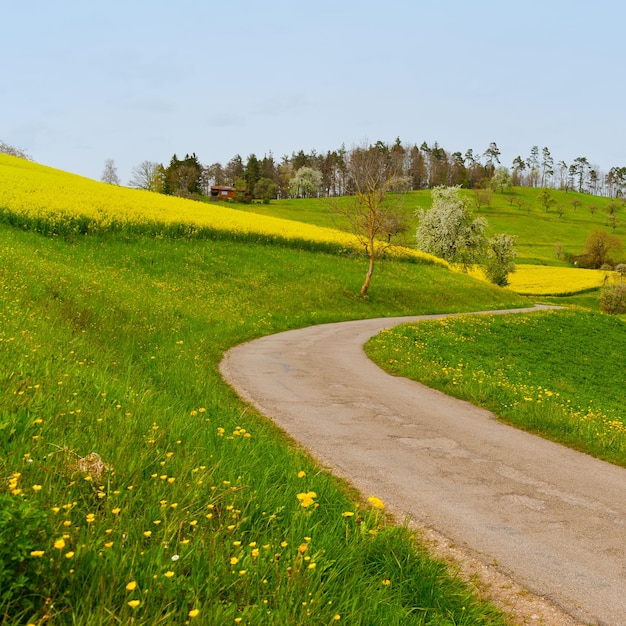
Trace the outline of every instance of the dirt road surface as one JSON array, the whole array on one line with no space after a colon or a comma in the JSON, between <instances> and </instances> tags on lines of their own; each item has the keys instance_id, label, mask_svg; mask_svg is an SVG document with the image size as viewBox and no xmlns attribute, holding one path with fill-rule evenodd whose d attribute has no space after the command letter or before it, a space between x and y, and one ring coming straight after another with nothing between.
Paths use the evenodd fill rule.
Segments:
<instances>
[{"instance_id":1,"label":"dirt road surface","mask_svg":"<svg viewBox=\"0 0 626 626\"><path fill-rule=\"evenodd\" d=\"M372 336L399 323L442 316L422 316L410 318L388 318L322 325L265 337L230 350L220 366L223 376L243 398L275 422L335 474L349 480L364 496L375 495L382 499L399 520L409 519L420 528L432 530L451 546L459 548L485 566L489 565L553 608L553 620L540 613L525 616L522 623L626 625L626 470L502 424L490 413L406 379L389 376L367 358L361 347Z\"/></svg>"}]
</instances>

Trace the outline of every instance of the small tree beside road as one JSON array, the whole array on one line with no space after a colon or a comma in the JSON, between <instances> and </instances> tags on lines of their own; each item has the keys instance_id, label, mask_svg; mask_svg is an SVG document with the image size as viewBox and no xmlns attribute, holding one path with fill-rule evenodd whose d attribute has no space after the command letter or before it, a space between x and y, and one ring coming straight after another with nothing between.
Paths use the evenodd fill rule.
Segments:
<instances>
[{"instance_id":1,"label":"small tree beside road","mask_svg":"<svg viewBox=\"0 0 626 626\"><path fill-rule=\"evenodd\" d=\"M354 148L347 156L346 165L348 185L352 195L348 202L333 203L333 209L348 220L353 231L365 250L369 263L365 279L360 291L361 295L366 295L370 286L376 262L393 243L394 236L406 229L406 219L404 211L403 192L408 191L408 180L403 176L398 160L393 158L388 147L379 142L374 146Z\"/></svg>"}]
</instances>

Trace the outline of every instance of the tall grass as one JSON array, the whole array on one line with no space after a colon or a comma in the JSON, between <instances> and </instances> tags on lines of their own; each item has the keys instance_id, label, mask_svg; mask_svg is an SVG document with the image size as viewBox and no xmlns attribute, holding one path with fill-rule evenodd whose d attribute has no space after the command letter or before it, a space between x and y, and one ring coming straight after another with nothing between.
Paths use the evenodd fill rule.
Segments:
<instances>
[{"instance_id":1,"label":"tall grass","mask_svg":"<svg viewBox=\"0 0 626 626\"><path fill-rule=\"evenodd\" d=\"M476 599L444 566L427 558L406 529L387 525L382 511L339 484L270 423L241 403L219 378L217 365L225 349L253 337L313 323L362 317L514 306L522 302L513 294L433 266L382 262L369 300L357 297L363 268L360 259L232 241L163 239L139 236L48 238L0 225L0 614L4 623L112 624L231 623L268 624L503 624L502 616Z\"/></svg>"}]
</instances>

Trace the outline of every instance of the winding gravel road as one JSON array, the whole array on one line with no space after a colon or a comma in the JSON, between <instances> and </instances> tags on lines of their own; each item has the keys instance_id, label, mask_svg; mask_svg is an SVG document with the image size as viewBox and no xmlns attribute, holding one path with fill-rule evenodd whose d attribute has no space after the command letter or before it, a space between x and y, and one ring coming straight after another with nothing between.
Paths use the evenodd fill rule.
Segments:
<instances>
[{"instance_id":1,"label":"winding gravel road","mask_svg":"<svg viewBox=\"0 0 626 626\"><path fill-rule=\"evenodd\" d=\"M322 325L261 338L228 351L220 367L223 376L244 399L270 418L337 475L346 478L366 496L378 495L398 517L407 516L420 526L433 529L487 561L494 562L523 587L551 601L583 624L626 626L626 470L595 459L498 422L491 413L408 380L388 375L366 358L361 346L374 334L400 323L443 317L439 315L367 320ZM510 313L529 309L497 312Z\"/></svg>"}]
</instances>

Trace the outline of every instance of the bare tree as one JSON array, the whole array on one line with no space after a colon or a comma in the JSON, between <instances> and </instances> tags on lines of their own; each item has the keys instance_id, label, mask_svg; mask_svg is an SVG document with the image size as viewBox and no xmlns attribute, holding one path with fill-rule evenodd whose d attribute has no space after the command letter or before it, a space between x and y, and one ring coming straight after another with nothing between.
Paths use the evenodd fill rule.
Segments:
<instances>
[{"instance_id":1,"label":"bare tree","mask_svg":"<svg viewBox=\"0 0 626 626\"><path fill-rule=\"evenodd\" d=\"M23 150L17 147L7 144L0 140L0 153L1 153L22 158L27 160L31 160L30 155Z\"/></svg>"},{"instance_id":2,"label":"bare tree","mask_svg":"<svg viewBox=\"0 0 626 626\"><path fill-rule=\"evenodd\" d=\"M101 177L101 181L109 184L116 185L120 185L120 180L118 176L116 167L113 159L106 159L104 169Z\"/></svg>"},{"instance_id":3,"label":"bare tree","mask_svg":"<svg viewBox=\"0 0 626 626\"><path fill-rule=\"evenodd\" d=\"M129 185L131 187L162 193L164 185L164 171L162 165L149 161L144 161L133 168Z\"/></svg>"},{"instance_id":4,"label":"bare tree","mask_svg":"<svg viewBox=\"0 0 626 626\"><path fill-rule=\"evenodd\" d=\"M348 220L354 233L365 250L369 263L365 279L360 291L361 295L366 295L370 286L376 262L389 246L393 245L392 237L406 229L406 219L404 210L402 193L408 189L410 180L403 176L397 160L393 159L388 148L379 142L376 146L359 147L351 150L347 156L346 168L351 197L349 202L332 202L333 209Z\"/></svg>"}]
</instances>

